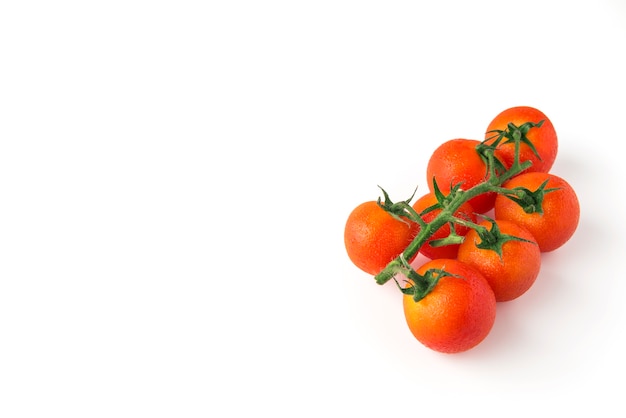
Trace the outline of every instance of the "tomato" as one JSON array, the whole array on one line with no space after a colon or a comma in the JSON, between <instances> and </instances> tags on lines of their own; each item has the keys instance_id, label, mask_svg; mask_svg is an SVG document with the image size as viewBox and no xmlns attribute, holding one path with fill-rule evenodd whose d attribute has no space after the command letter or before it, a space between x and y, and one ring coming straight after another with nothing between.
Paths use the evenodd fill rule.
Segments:
<instances>
[{"instance_id":1,"label":"tomato","mask_svg":"<svg viewBox=\"0 0 626 418\"><path fill-rule=\"evenodd\" d=\"M357 267L369 274L376 275L391 261L403 252L417 234L419 227L417 223L397 219L380 207L376 201L368 201L357 206L349 215L345 225L344 234L344 241L348 256Z\"/></svg>"},{"instance_id":2,"label":"tomato","mask_svg":"<svg viewBox=\"0 0 626 418\"><path fill-rule=\"evenodd\" d=\"M433 234L429 240L421 247L420 252L425 256L431 259L442 258L456 258L459 245L453 244L435 247L431 246L432 241L445 238L450 235L451 229L449 224L445 224ZM427 193L414 202L412 206L425 222L429 223L441 213L441 208L435 209L422 215L424 210L438 203L437 199L434 193ZM465 202L454 214L455 217L475 222L477 218L473 208L469 202ZM455 231L457 235L463 236L468 232L469 228L464 226L455 225Z\"/></svg>"},{"instance_id":3,"label":"tomato","mask_svg":"<svg viewBox=\"0 0 626 418\"><path fill-rule=\"evenodd\" d=\"M480 144L480 140L457 138L442 143L431 155L427 165L427 179L430 192L434 192L433 178L435 179L439 188L444 194L448 194L453 186L461 182L461 189L466 190L488 179L487 165L477 151L476 146ZM478 196L468 201L477 213L485 213L493 208L496 194L490 192Z\"/></svg>"},{"instance_id":4,"label":"tomato","mask_svg":"<svg viewBox=\"0 0 626 418\"><path fill-rule=\"evenodd\" d=\"M532 162L532 166L524 171L527 172L549 172L556 158L558 151L558 139L554 126L548 117L541 111L535 108L527 106L516 106L504 110L497 115L488 125L485 137L486 140L494 135L493 130L506 130L509 123L512 123L518 127L527 122L538 123L543 120L543 124L539 127L530 128L526 136L528 140L532 143L540 158L535 155L531 147L526 144L522 143L520 147L520 162L528 160ZM508 143L499 145L506 167L510 167L513 163L515 155L515 147L514 143ZM488 144L494 141L489 139Z\"/></svg>"},{"instance_id":5,"label":"tomato","mask_svg":"<svg viewBox=\"0 0 626 418\"><path fill-rule=\"evenodd\" d=\"M484 276L475 269L466 264L454 259L438 259L428 261L416 270L418 274L423 275L430 269L443 269L454 276L441 277L430 293L416 302L411 294L403 294L403 308L407 324L414 337L425 346L433 350L444 353L457 353L469 350L484 340L492 329L496 315L496 301L494 293Z\"/></svg>"},{"instance_id":6,"label":"tomato","mask_svg":"<svg viewBox=\"0 0 626 418\"><path fill-rule=\"evenodd\" d=\"M483 242L478 233L474 228L466 234L464 242L460 246L458 253L458 260L471 266L483 274L493 289L497 302L509 301L517 298L526 292L534 283L539 274L541 263L541 253L534 237L528 230L511 221L496 219L495 223L500 234L521 238L527 241L508 239L501 243L501 255L492 249L480 248L475 244ZM491 221L485 220L478 224L490 230L492 226Z\"/></svg>"},{"instance_id":7,"label":"tomato","mask_svg":"<svg viewBox=\"0 0 626 418\"><path fill-rule=\"evenodd\" d=\"M532 210L533 203L532 198L529 202L527 210L532 213L528 213L518 203L501 194L497 196L494 209L495 218L512 221L526 228L534 237L542 253L552 251L562 246L572 237L578 226L580 215L580 205L575 191L567 181L560 177L551 173L527 172L515 177L504 183L503 187L511 190L520 187L525 188L532 192L536 191L546 181L545 190L556 189L545 193L541 203L542 213Z\"/></svg>"}]
</instances>

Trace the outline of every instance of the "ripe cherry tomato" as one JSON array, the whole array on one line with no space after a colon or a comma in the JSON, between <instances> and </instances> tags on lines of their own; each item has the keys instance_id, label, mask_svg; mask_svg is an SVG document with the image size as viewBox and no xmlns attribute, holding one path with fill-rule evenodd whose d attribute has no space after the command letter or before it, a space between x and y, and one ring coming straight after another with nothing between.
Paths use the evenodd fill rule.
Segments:
<instances>
[{"instance_id":1,"label":"ripe cherry tomato","mask_svg":"<svg viewBox=\"0 0 626 418\"><path fill-rule=\"evenodd\" d=\"M513 222L496 218L495 223L500 234L521 238L527 241L510 239L501 243L501 255L491 249L482 248L478 247L483 241L476 230L472 229L467 234L464 241L460 246L458 253L458 260L471 266L483 274L493 290L497 301L500 302L513 300L525 293L534 283L539 274L541 263L541 253L535 239L529 231ZM488 229L492 227L491 221L485 220L478 224Z\"/></svg>"},{"instance_id":2,"label":"ripe cherry tomato","mask_svg":"<svg viewBox=\"0 0 626 418\"><path fill-rule=\"evenodd\" d=\"M376 275L391 261L404 251L416 235L419 229L418 224L408 221L404 222L394 217L380 207L376 201L368 201L357 206L350 214L346 222L344 232L344 241L348 256L357 267L369 274Z\"/></svg>"},{"instance_id":3,"label":"ripe cherry tomato","mask_svg":"<svg viewBox=\"0 0 626 418\"><path fill-rule=\"evenodd\" d=\"M556 158L558 151L558 139L554 126L548 117L541 111L535 108L527 106L517 106L506 109L500 113L488 124L485 139L491 138L495 134L489 131L500 130L506 130L509 123L512 123L518 127L527 122L538 123L543 120L543 124L539 127L533 127L527 133L526 137L534 146L540 158L535 155L531 147L526 144L522 143L520 149L520 162L529 160L534 164L524 172L549 172ZM513 163L515 154L515 148L514 143L508 143L499 145L506 166L510 168ZM493 143L491 139L488 143Z\"/></svg>"},{"instance_id":4,"label":"ripe cherry tomato","mask_svg":"<svg viewBox=\"0 0 626 418\"><path fill-rule=\"evenodd\" d=\"M446 141L436 148L429 160L427 166L427 180L430 191L434 193L433 177L435 179L439 188L444 194L448 194L453 186L461 182L461 189L466 190L488 179L487 165L477 151L476 146L480 144L478 140L459 138ZM492 209L495 201L495 193L485 193L468 201L477 213L484 213ZM499 153L495 155L500 159Z\"/></svg>"},{"instance_id":5,"label":"ripe cherry tomato","mask_svg":"<svg viewBox=\"0 0 626 418\"><path fill-rule=\"evenodd\" d=\"M500 194L496 197L494 212L496 219L502 219L511 221L526 228L535 238L542 253L552 251L564 245L573 235L578 226L580 214L580 207L576 192L569 183L562 178L551 173L530 172L519 175L504 183L503 187L511 190L520 187L525 188L532 192L537 191L545 181L545 190L557 189L544 194L541 206L543 213L533 212L533 207L538 206L530 198L525 206L529 213L521 206L504 195Z\"/></svg>"},{"instance_id":6,"label":"ripe cherry tomato","mask_svg":"<svg viewBox=\"0 0 626 418\"><path fill-rule=\"evenodd\" d=\"M444 353L457 353L469 350L484 340L490 332L495 321L496 311L496 301L494 293L484 276L476 270L466 264L454 259L438 259L428 261L416 270L418 274L423 275L430 269L441 269L459 277L449 276L441 277L430 293L417 302L408 294L403 295L403 307L407 324L414 337L425 346L433 350Z\"/></svg>"},{"instance_id":7,"label":"ripe cherry tomato","mask_svg":"<svg viewBox=\"0 0 626 418\"><path fill-rule=\"evenodd\" d=\"M459 244L455 244L433 247L431 244L432 241L445 238L450 235L451 229L449 224L445 224L433 234L429 240L420 248L420 252L425 256L431 259L442 258L456 258ZM424 210L438 203L437 199L434 193L427 193L414 202L412 206L425 222L429 223L441 213L442 209L438 208L422 215L421 214ZM473 208L469 202L465 202L454 214L454 216L464 220L468 220L475 223L477 218ZM456 234L462 237L468 232L469 228L464 226L455 225L455 230Z\"/></svg>"}]
</instances>

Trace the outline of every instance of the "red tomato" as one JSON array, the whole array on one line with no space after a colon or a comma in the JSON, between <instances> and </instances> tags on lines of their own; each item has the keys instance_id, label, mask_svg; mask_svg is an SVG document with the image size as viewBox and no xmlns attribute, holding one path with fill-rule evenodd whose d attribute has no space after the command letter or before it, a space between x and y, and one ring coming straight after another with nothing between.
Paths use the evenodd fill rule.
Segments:
<instances>
[{"instance_id":1,"label":"red tomato","mask_svg":"<svg viewBox=\"0 0 626 418\"><path fill-rule=\"evenodd\" d=\"M507 240L501 244L501 255L494 250L481 248L476 245L482 242L477 231L473 229L468 232L458 251L458 260L471 266L483 274L492 288L498 302L509 301L517 298L526 292L534 283L539 274L541 263L541 253L534 237L529 231L513 222L496 218L495 222L500 233L524 239L527 241L513 240ZM478 224L491 230L491 221L485 220Z\"/></svg>"},{"instance_id":2,"label":"red tomato","mask_svg":"<svg viewBox=\"0 0 626 418\"><path fill-rule=\"evenodd\" d=\"M494 212L496 219L502 219L511 221L526 228L535 238L542 252L552 251L562 246L572 237L578 226L580 215L580 206L576 193L570 184L562 178L551 173L529 172L515 177L503 184L504 188L511 190L521 186L532 192L536 191L543 183L547 181L545 189L556 189L556 190L545 193L541 205L543 212L532 211L531 207L527 208L528 212L521 206L504 195L500 195L496 198Z\"/></svg>"},{"instance_id":3,"label":"red tomato","mask_svg":"<svg viewBox=\"0 0 626 418\"><path fill-rule=\"evenodd\" d=\"M475 269L466 264L454 259L435 259L424 264L415 271L422 276L430 269L441 269L460 277L449 276L440 278L430 293L416 302L412 296L405 294L403 298L403 307L407 324L414 337L425 346L433 350L444 353L457 353L469 350L484 340L492 329L496 315L496 301L494 293L484 276Z\"/></svg>"},{"instance_id":4,"label":"red tomato","mask_svg":"<svg viewBox=\"0 0 626 418\"><path fill-rule=\"evenodd\" d=\"M376 275L391 261L403 252L417 234L419 227L417 223L408 221L404 222L395 218L379 206L376 201L368 201L356 207L350 214L346 222L344 232L344 242L347 253L352 262L359 268L369 274Z\"/></svg>"}]
</instances>

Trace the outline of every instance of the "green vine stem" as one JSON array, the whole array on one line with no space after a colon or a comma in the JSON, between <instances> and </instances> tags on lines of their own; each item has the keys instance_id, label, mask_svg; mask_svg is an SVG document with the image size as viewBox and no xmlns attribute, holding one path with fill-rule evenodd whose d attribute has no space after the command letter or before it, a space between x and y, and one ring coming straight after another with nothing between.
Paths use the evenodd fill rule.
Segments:
<instances>
[{"instance_id":1,"label":"green vine stem","mask_svg":"<svg viewBox=\"0 0 626 418\"><path fill-rule=\"evenodd\" d=\"M467 190L462 190L460 185L454 185L447 196L440 192L433 178L434 191L442 211L430 222L426 223L409 204L416 192L407 200L396 203L391 202L387 193L382 189L384 196L384 202L378 199L379 205L393 216L407 222L417 222L420 226L418 234L402 253L388 264L375 278L376 283L382 285L393 279L404 294L411 293L416 301L429 293L440 278L445 276L444 271L428 272L422 276L416 273L407 260L412 260L420 249L437 230L448 223L468 226L478 231L480 236L487 236L489 232L483 227L471 222L455 217L454 213L467 201L482 194L493 192L504 195L520 204L526 211L541 212L541 205L544 194L555 189L545 189L545 184L535 191L531 191L524 188L508 189L501 186L506 181L521 173L532 165L531 161L520 162L520 145L523 143L529 146L536 155L536 150L525 134L532 128L541 127L543 120L538 123L527 122L519 126L510 123L505 131L493 131L494 136L481 142L476 149L486 164L488 176L486 180ZM515 157L512 166L507 168L496 157L494 153L498 146L505 143L515 143ZM449 237L438 241L436 245L446 245L450 243L459 243L463 239L452 230ZM411 286L405 289L401 288L395 277L400 273L412 281ZM435 208L425 209L424 213ZM507 236L506 239L516 238Z\"/></svg>"}]
</instances>

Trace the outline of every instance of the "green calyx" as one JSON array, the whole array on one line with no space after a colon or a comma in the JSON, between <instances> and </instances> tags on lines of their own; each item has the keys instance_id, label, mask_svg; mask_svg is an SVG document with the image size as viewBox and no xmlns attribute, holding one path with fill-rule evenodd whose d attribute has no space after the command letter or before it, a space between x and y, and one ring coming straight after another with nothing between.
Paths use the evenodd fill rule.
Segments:
<instances>
[{"instance_id":1,"label":"green calyx","mask_svg":"<svg viewBox=\"0 0 626 418\"><path fill-rule=\"evenodd\" d=\"M519 241L533 243L533 241L528 240L518 237L502 233L494 219L483 217L491 223L491 228L480 227L475 229L481 241L474 244L479 249L491 250L496 252L501 259L502 257L503 245L509 241Z\"/></svg>"},{"instance_id":2,"label":"green calyx","mask_svg":"<svg viewBox=\"0 0 626 418\"><path fill-rule=\"evenodd\" d=\"M452 274L442 269L430 269L426 271L424 275L420 275L412 268L406 271L409 285L406 287L402 287L394 277L394 281L403 294L412 296L412 298L416 303L429 294L439 281L441 279L445 277L455 277L460 278L460 276Z\"/></svg>"},{"instance_id":3,"label":"green calyx","mask_svg":"<svg viewBox=\"0 0 626 418\"><path fill-rule=\"evenodd\" d=\"M458 205L455 203L460 200L464 200L463 193L460 183L452 186L449 194L447 195L442 193L435 179L433 177L433 184L434 194L437 200L437 203L426 209L421 213L424 214L436 209L446 210L452 206L452 213L448 223L450 227L450 232L447 237L430 241L429 245L433 247L439 247L449 245L461 244L465 240L463 236L457 234L455 225L457 224L468 225L468 222L473 227L469 220L457 218L454 214Z\"/></svg>"},{"instance_id":4,"label":"green calyx","mask_svg":"<svg viewBox=\"0 0 626 418\"><path fill-rule=\"evenodd\" d=\"M384 201L379 197L377 201L378 206L383 209L396 219L406 223L411 222L416 222L422 225L425 224L410 204L410 202L413 198L417 190L417 187L411 196L406 200L394 203L391 200L387 192L382 187L378 186L384 194Z\"/></svg>"},{"instance_id":5,"label":"green calyx","mask_svg":"<svg viewBox=\"0 0 626 418\"><path fill-rule=\"evenodd\" d=\"M506 197L515 202L523 209L525 213L531 214L534 213L543 214L543 209L542 207L545 194L558 190L558 188L546 188L548 181L548 179L541 184L537 190L533 191L523 187L518 187L510 189L499 189Z\"/></svg>"},{"instance_id":6,"label":"green calyx","mask_svg":"<svg viewBox=\"0 0 626 418\"><path fill-rule=\"evenodd\" d=\"M487 133L494 133L495 135L488 139L490 140L495 138L495 141L491 145L496 148L501 144L514 143L518 148L520 144L526 144L532 151L535 156L541 161L541 158L532 142L528 139L527 135L531 128L538 128L542 126L545 120L541 120L539 123L526 122L519 126L512 123L509 123L506 130L492 130ZM516 152L517 156L516 161L519 161L519 153Z\"/></svg>"}]
</instances>

